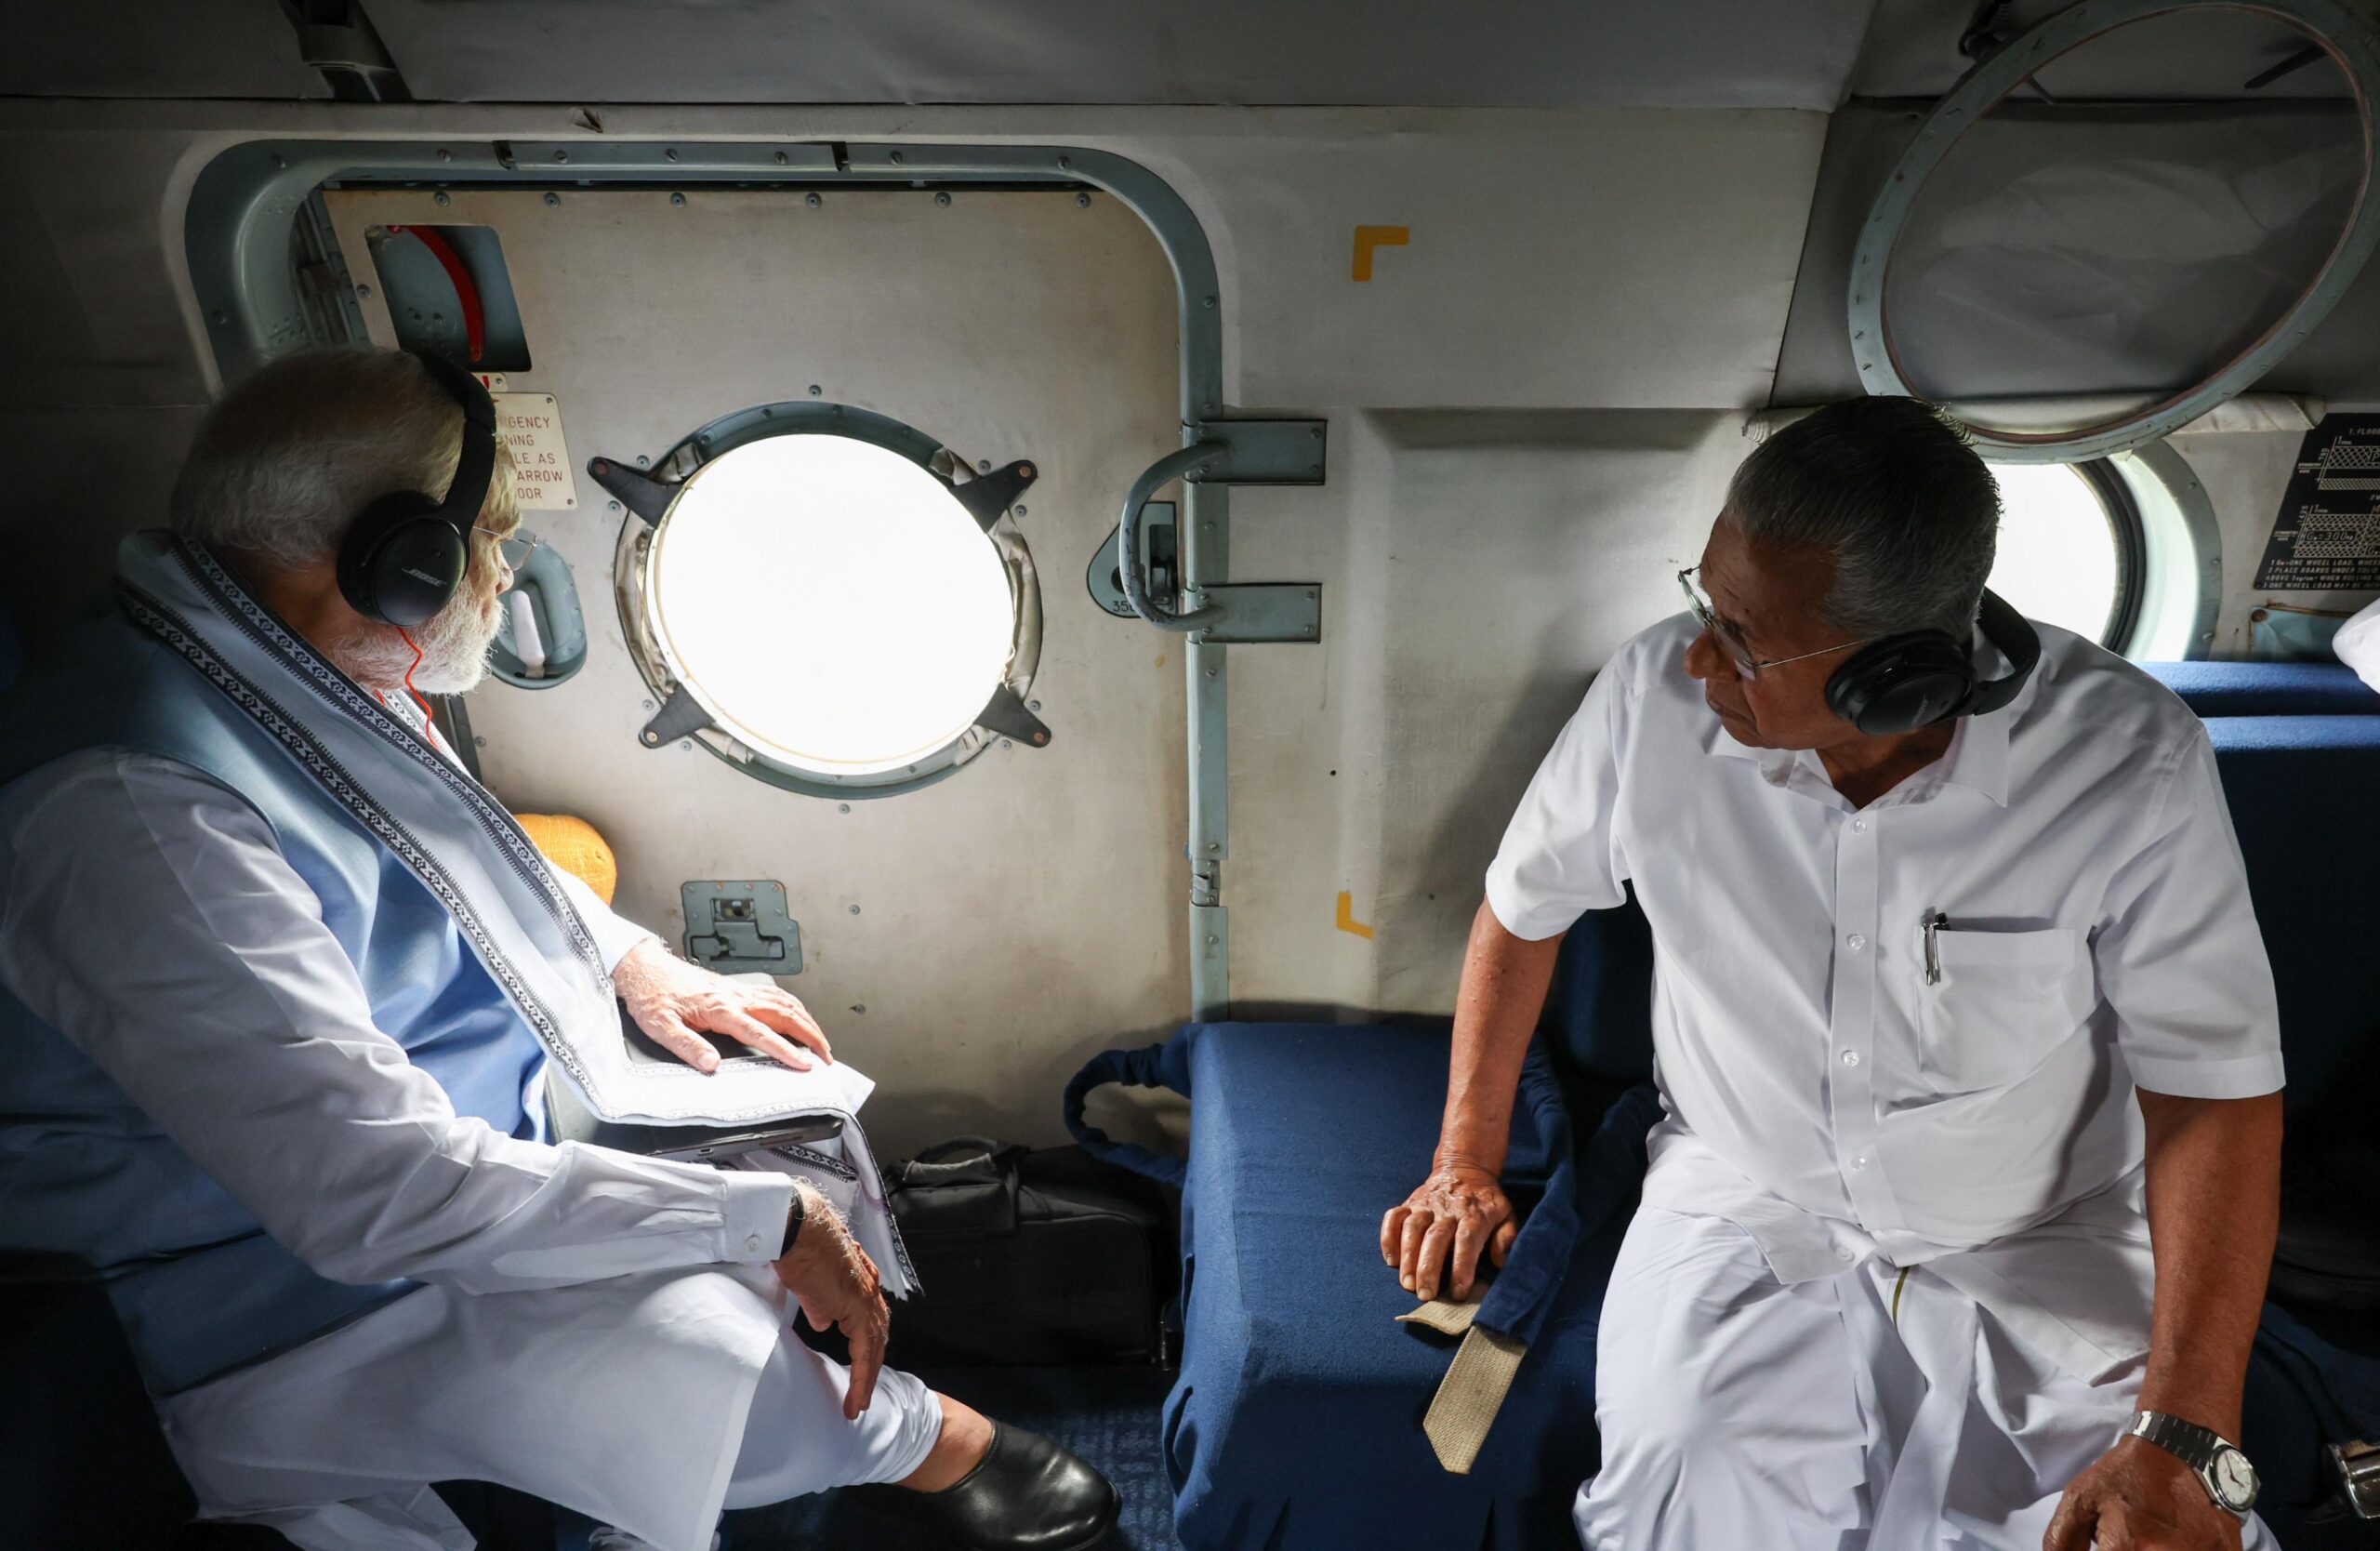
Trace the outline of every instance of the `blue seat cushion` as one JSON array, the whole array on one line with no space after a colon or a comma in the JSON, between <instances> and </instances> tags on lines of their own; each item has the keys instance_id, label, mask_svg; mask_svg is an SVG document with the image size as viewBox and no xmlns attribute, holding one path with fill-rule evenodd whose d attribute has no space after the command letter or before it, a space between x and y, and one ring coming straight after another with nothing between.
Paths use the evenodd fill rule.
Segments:
<instances>
[{"instance_id":1,"label":"blue seat cushion","mask_svg":"<svg viewBox=\"0 0 2380 1551\"><path fill-rule=\"evenodd\" d=\"M2297 1113L2320 1101L2350 1058L2380 1039L2380 957L2373 939L2373 900L2380 892L2380 817L2373 806L2380 789L2380 716L2211 717L2206 722L2245 862L2254 908L2275 973L2291 1112Z\"/></svg>"},{"instance_id":2,"label":"blue seat cushion","mask_svg":"<svg viewBox=\"0 0 2380 1551\"><path fill-rule=\"evenodd\" d=\"M2380 695L2365 684L2350 668L2339 663L2192 661L2142 663L2141 667L2163 683L2202 718L2242 716L2344 715L2380 715Z\"/></svg>"},{"instance_id":3,"label":"blue seat cushion","mask_svg":"<svg viewBox=\"0 0 2380 1551\"><path fill-rule=\"evenodd\" d=\"M1203 1029L1192 1054L1193 1139L1183 1199L1185 1361L1167 1408L1166 1441L1181 1539L1189 1551L1261 1546L1281 1551L1395 1544L1439 1548L1575 1546L1567 1517L1571 1496L1598 1463L1593 1414L1594 1339L1603 1289L1629 1213L1624 1210L1577 1246L1565 1296L1541 1330L1472 1475L1448 1476L1435 1461L1419 1425L1452 1355L1450 1341L1394 1322L1415 1305L1380 1256L1381 1220L1426 1173L1437 1135L1449 1046L1445 1025L1418 1026L1214 1025Z\"/></svg>"}]
</instances>

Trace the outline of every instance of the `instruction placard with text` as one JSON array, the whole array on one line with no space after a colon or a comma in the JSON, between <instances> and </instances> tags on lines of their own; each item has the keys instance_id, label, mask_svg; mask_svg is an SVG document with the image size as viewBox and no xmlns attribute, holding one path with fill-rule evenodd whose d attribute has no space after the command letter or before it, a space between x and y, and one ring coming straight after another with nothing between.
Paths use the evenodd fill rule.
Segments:
<instances>
[{"instance_id":1,"label":"instruction placard with text","mask_svg":"<svg viewBox=\"0 0 2380 1551\"><path fill-rule=\"evenodd\" d=\"M576 491L574 469L567 452L556 399L551 394L497 391L492 395L496 410L498 431L514 463L520 507L523 510L575 510Z\"/></svg>"},{"instance_id":2,"label":"instruction placard with text","mask_svg":"<svg viewBox=\"0 0 2380 1551\"><path fill-rule=\"evenodd\" d=\"M2305 439L2253 586L2261 590L2347 590L2380 589L2380 413L2328 415Z\"/></svg>"}]
</instances>

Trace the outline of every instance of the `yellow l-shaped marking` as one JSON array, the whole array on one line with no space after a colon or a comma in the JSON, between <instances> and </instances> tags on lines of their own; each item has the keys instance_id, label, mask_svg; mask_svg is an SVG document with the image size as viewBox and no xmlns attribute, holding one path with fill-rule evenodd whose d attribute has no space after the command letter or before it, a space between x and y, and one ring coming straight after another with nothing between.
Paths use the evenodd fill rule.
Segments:
<instances>
[{"instance_id":1,"label":"yellow l-shaped marking","mask_svg":"<svg viewBox=\"0 0 2380 1551\"><path fill-rule=\"evenodd\" d=\"M1358 225L1354 232L1352 279L1357 283L1368 283L1373 278L1373 254L1376 247L1409 245L1409 228L1403 226L1379 226Z\"/></svg>"},{"instance_id":2,"label":"yellow l-shaped marking","mask_svg":"<svg viewBox=\"0 0 2380 1551\"><path fill-rule=\"evenodd\" d=\"M1337 929L1366 939L1372 939L1376 935L1372 926L1355 921L1353 914L1351 893L1342 891L1338 896L1336 919Z\"/></svg>"}]
</instances>

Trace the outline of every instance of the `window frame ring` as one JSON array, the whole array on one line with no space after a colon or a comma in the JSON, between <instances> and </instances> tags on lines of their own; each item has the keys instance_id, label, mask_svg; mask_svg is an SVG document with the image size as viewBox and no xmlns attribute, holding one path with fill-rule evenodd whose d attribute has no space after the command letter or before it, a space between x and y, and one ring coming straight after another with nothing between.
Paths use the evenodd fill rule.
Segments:
<instances>
[{"instance_id":1,"label":"window frame ring","mask_svg":"<svg viewBox=\"0 0 2380 1551\"><path fill-rule=\"evenodd\" d=\"M948 484L951 470L974 467L945 444L902 420L859 406L807 399L752 405L717 418L683 436L653 462L647 477L668 485L681 485L707 463L753 443L786 435L839 435L891 450ZM892 770L847 776L793 766L746 746L725 726L712 724L683 736L741 774L797 794L848 802L902 795L944 781L1008 736L978 722L929 755ZM655 522L626 510L615 545L613 568L615 596L627 651L657 705L681 689L714 717L720 710L700 686L678 679L651 626L646 577L651 542L676 506L674 491L670 507ZM1005 511L985 530L1007 575L1013 624L1010 659L1001 682L1020 701L1027 701L1038 672L1045 630L1039 580L1029 548L1012 514Z\"/></svg>"}]
</instances>

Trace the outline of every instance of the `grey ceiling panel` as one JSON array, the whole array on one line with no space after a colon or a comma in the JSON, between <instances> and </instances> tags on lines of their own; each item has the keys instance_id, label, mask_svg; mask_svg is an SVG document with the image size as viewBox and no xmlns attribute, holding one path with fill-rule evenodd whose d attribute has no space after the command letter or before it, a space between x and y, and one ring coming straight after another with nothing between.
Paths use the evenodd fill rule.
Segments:
<instances>
[{"instance_id":1,"label":"grey ceiling panel","mask_svg":"<svg viewBox=\"0 0 2380 1551\"><path fill-rule=\"evenodd\" d=\"M2043 71L2043 81L2060 99L2195 99L2253 96L2264 99L2334 95L2342 80L2334 71L2296 71L2248 94L2242 86L2262 71L2287 60L2306 42L2305 35L2280 20L2228 7L2135 23L2109 38L2109 47L2090 49L2092 57ZM1974 62L1961 53L1961 40L1983 7L1973 0L1878 0L1873 22L1850 81L1849 97L1869 99L1935 98L1948 91ZM2065 8L2070 0L2011 0L1999 18L1997 32L2004 39Z\"/></svg>"},{"instance_id":2,"label":"grey ceiling panel","mask_svg":"<svg viewBox=\"0 0 2380 1551\"><path fill-rule=\"evenodd\" d=\"M0 47L0 95L135 98L320 99L331 95L320 75L300 60L296 32L276 0L131 0L126 4L11 5L5 7L5 47Z\"/></svg>"},{"instance_id":3,"label":"grey ceiling panel","mask_svg":"<svg viewBox=\"0 0 2380 1551\"><path fill-rule=\"evenodd\" d=\"M416 99L469 101L981 103L1573 106L1778 106L1829 110L1840 100L1875 0L1223 0L1197 7L1113 0L366 0L370 17Z\"/></svg>"}]
</instances>

